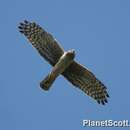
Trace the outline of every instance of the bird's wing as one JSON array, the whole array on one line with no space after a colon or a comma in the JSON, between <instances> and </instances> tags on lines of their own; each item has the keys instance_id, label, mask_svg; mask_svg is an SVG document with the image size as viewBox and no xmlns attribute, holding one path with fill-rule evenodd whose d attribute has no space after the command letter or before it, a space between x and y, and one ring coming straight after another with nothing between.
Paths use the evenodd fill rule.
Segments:
<instances>
[{"instance_id":1,"label":"bird's wing","mask_svg":"<svg viewBox=\"0 0 130 130\"><path fill-rule=\"evenodd\" d=\"M107 104L107 97L109 97L108 92L107 94L106 88L103 83L100 82L94 75L94 74L87 69L81 65L74 61L68 68L64 71L63 76L72 83L72 84L80 89L88 95L94 99L99 103L102 103L104 105L106 102Z\"/></svg>"},{"instance_id":2,"label":"bird's wing","mask_svg":"<svg viewBox=\"0 0 130 130\"><path fill-rule=\"evenodd\" d=\"M52 35L47 32L42 28L34 22L29 22L25 20L23 23L20 23L19 30L20 32L24 34L27 38L37 50L40 54L43 57L53 66L58 62L59 58L63 55L64 51L59 45L57 41L54 39Z\"/></svg>"}]
</instances>

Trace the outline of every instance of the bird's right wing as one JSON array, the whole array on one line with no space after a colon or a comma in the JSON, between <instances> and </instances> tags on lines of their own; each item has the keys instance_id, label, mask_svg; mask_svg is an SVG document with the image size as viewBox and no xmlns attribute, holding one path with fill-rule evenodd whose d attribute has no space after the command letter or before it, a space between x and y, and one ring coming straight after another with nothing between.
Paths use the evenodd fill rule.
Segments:
<instances>
[{"instance_id":1,"label":"bird's right wing","mask_svg":"<svg viewBox=\"0 0 130 130\"><path fill-rule=\"evenodd\" d=\"M54 39L52 35L47 32L42 28L40 26L33 22L29 22L25 20L22 24L21 22L19 28L20 30L19 31L24 34L27 38L38 51L42 57L43 57L53 66L58 62L59 58L63 55L64 51L60 46L56 40Z\"/></svg>"},{"instance_id":2,"label":"bird's right wing","mask_svg":"<svg viewBox=\"0 0 130 130\"><path fill-rule=\"evenodd\" d=\"M72 83L72 84L80 89L88 95L94 99L99 103L105 104L106 102L107 104L107 97L109 97L108 93L107 92L106 88L103 83L102 83L97 79L93 73L88 70L88 69L74 61L63 73L63 76Z\"/></svg>"}]
</instances>

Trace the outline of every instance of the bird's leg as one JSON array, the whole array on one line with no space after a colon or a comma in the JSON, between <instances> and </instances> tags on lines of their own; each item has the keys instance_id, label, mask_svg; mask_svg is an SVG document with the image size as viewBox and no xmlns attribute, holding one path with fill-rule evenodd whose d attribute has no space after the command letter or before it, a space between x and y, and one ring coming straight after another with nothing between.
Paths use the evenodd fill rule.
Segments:
<instances>
[{"instance_id":1,"label":"bird's leg","mask_svg":"<svg viewBox=\"0 0 130 130\"><path fill-rule=\"evenodd\" d=\"M66 52L61 56L61 57L57 63L55 65L50 73L49 73L45 79L40 82L40 87L45 90L49 90L49 88L50 88L52 84L59 75L64 72L67 67L72 63L75 56L75 54L74 50L70 50Z\"/></svg>"}]
</instances>

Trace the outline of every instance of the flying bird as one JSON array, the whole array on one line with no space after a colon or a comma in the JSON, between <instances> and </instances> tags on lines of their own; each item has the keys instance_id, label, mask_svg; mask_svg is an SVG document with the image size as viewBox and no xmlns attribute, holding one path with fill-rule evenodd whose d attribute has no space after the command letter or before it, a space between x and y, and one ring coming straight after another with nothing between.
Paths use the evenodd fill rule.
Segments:
<instances>
[{"instance_id":1,"label":"flying bird","mask_svg":"<svg viewBox=\"0 0 130 130\"><path fill-rule=\"evenodd\" d=\"M51 64L53 68L52 69L50 73L40 82L40 86L42 89L47 91L52 85L55 80L59 75L63 75L67 80L75 86L80 89L86 94L94 99L100 104L100 103L104 105L104 104L108 102L107 99L109 96L107 90L107 89L103 83L96 78L94 74L85 67L78 63L74 60L75 56L75 52L74 50L64 51L62 47L61 47L56 39L49 33L40 26L34 22L30 22L26 20L24 22L20 23L19 28L18 26L20 32L25 35L25 36L30 42L33 46L40 54L43 58Z\"/></svg>"}]
</instances>

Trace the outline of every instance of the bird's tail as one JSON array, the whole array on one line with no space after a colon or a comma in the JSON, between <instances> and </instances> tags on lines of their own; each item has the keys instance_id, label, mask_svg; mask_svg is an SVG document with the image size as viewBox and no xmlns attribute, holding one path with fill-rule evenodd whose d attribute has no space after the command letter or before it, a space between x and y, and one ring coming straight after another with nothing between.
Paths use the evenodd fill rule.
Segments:
<instances>
[{"instance_id":1,"label":"bird's tail","mask_svg":"<svg viewBox=\"0 0 130 130\"><path fill-rule=\"evenodd\" d=\"M46 90L50 90L49 89L53 83L55 81L56 77L53 73L51 73L47 75L45 79L40 82L40 87L45 90L48 91Z\"/></svg>"}]
</instances>

